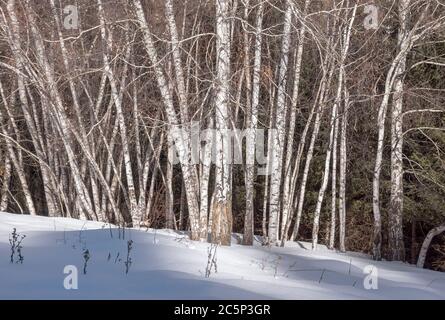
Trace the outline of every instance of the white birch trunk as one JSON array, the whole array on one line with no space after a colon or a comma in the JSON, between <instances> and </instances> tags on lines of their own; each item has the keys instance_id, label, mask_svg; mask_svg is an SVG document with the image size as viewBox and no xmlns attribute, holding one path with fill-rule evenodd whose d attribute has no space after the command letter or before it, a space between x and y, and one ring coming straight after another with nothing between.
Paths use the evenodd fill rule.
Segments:
<instances>
[{"instance_id":1,"label":"white birch trunk","mask_svg":"<svg viewBox=\"0 0 445 320\"><path fill-rule=\"evenodd\" d=\"M247 138L246 165L245 181L246 185L246 210L244 224L244 229L243 244L248 245L253 245L254 229L254 203L255 193L254 189L255 173L256 132L258 125L258 109L260 93L261 69L262 28L263 12L263 3L261 2L258 7L257 10L255 30L254 62L253 73L252 96L250 110L248 121L249 133Z\"/></svg>"},{"instance_id":2,"label":"white birch trunk","mask_svg":"<svg viewBox=\"0 0 445 320\"><path fill-rule=\"evenodd\" d=\"M231 135L229 134L230 124L229 103L230 105L230 51L231 25L229 16L230 10L230 5L228 0L216 0L216 31L217 73L215 81L215 127L216 131L215 144L215 149L216 153L215 160L215 189L212 201L212 223L211 242L222 245L231 245L232 218L232 209L231 172L232 168L231 149L232 145L231 140Z\"/></svg>"},{"instance_id":3,"label":"white birch trunk","mask_svg":"<svg viewBox=\"0 0 445 320\"><path fill-rule=\"evenodd\" d=\"M401 15L402 23L398 38L398 53L392 62L386 78L384 95L378 111L378 136L376 158L373 176L373 204L374 224L373 247L373 258L376 260L381 260L381 244L382 240L381 231L382 225L380 207L380 177L383 155L386 116L389 100L394 83L397 78L401 76L400 71L404 69L399 68L400 63L405 64L406 56L412 45L412 35L408 35L403 29L403 25L407 23L402 20L406 19L405 13ZM399 10L408 6L409 1L403 0L399 4ZM398 179L401 179L397 173Z\"/></svg>"},{"instance_id":4,"label":"white birch trunk","mask_svg":"<svg viewBox=\"0 0 445 320\"><path fill-rule=\"evenodd\" d=\"M166 166L166 182L165 180L166 188L166 201L165 210L166 216L165 215L166 222L166 228L170 229L174 229L174 204L173 181L173 162L172 164L173 159L171 154L169 154L169 158L168 158ZM170 135L168 135L168 147L169 153L173 151L173 142Z\"/></svg>"},{"instance_id":5,"label":"white birch trunk","mask_svg":"<svg viewBox=\"0 0 445 320\"><path fill-rule=\"evenodd\" d=\"M165 0L166 17L168 24L172 43L171 44L172 48L174 71L175 71L178 96L182 124L185 124L189 122L188 105L185 85L184 74L182 65L181 52L181 48L175 20L174 15L172 0Z\"/></svg>"},{"instance_id":6,"label":"white birch trunk","mask_svg":"<svg viewBox=\"0 0 445 320\"><path fill-rule=\"evenodd\" d=\"M419 255L417 263L417 267L419 268L423 268L428 250L430 245L433 238L443 232L445 232L445 224L439 225L441 226L436 227L429 231L422 245Z\"/></svg>"},{"instance_id":7,"label":"white birch trunk","mask_svg":"<svg viewBox=\"0 0 445 320\"><path fill-rule=\"evenodd\" d=\"M200 236L200 240L207 240L209 232L211 232L210 224L211 220L209 216L209 183L211 166L213 133L210 129L214 126L212 117L209 121L208 129L206 139L206 144L200 151L201 153L200 158L202 161L200 168L200 229L201 227ZM182 197L181 195L181 208L182 206Z\"/></svg>"},{"instance_id":8,"label":"white birch trunk","mask_svg":"<svg viewBox=\"0 0 445 320\"><path fill-rule=\"evenodd\" d=\"M290 4L287 4L284 20L282 44L280 62L280 66L278 80L278 87L276 109L275 125L277 132L273 137L271 165L272 163L270 182L269 224L268 235L268 239L269 243L275 245L278 243L279 235L280 204L281 196L280 192L283 169L283 157L285 146L286 117L287 115L286 91L288 64L291 37L290 34L292 19L292 8Z\"/></svg>"},{"instance_id":9,"label":"white birch trunk","mask_svg":"<svg viewBox=\"0 0 445 320\"><path fill-rule=\"evenodd\" d=\"M338 101L338 95L336 101L334 104L331 117L330 124L329 146L326 154L325 165L322 181L322 184L319 191L315 210L314 214L312 236L312 250L316 250L318 242L319 223L321 210L325 192L328 184L330 168L331 157L333 145L334 136L335 132L335 122L337 117ZM339 79L339 91L341 91L342 80Z\"/></svg>"},{"instance_id":10,"label":"white birch trunk","mask_svg":"<svg viewBox=\"0 0 445 320\"><path fill-rule=\"evenodd\" d=\"M345 245L346 223L346 176L347 154L347 128L348 120L349 98L349 93L345 87L345 100L343 109L343 113L341 117L340 142L339 181L339 203L338 201L339 209L339 248L342 253L346 251Z\"/></svg>"},{"instance_id":11,"label":"white birch trunk","mask_svg":"<svg viewBox=\"0 0 445 320\"><path fill-rule=\"evenodd\" d=\"M1 200L0 198L0 212L3 212L7 210L8 205L9 191L9 187L11 175L11 162L10 158L9 153L5 152L4 167L4 171L2 175Z\"/></svg>"},{"instance_id":12,"label":"white birch trunk","mask_svg":"<svg viewBox=\"0 0 445 320\"><path fill-rule=\"evenodd\" d=\"M337 151L338 141L339 119L338 114L335 119L334 130L332 158L332 172L331 195L331 216L329 238L329 246L328 244L329 249L333 249L335 245L336 227L336 219L337 197Z\"/></svg>"},{"instance_id":13,"label":"white birch trunk","mask_svg":"<svg viewBox=\"0 0 445 320\"><path fill-rule=\"evenodd\" d=\"M405 251L403 235L403 121L403 99L404 81L403 76L406 70L406 55L404 55L400 61L396 72L396 76L394 84L394 88L392 105L391 126L391 189L390 200L389 225L389 235L388 239L389 245L389 260L401 261L405 261ZM403 0L399 2L399 17L400 23L399 27L398 42L400 44L404 41L407 36L407 26L408 12L410 0Z\"/></svg>"},{"instance_id":14,"label":"white birch trunk","mask_svg":"<svg viewBox=\"0 0 445 320\"><path fill-rule=\"evenodd\" d=\"M268 241L268 237L267 214L268 208L267 206L269 197L270 167L272 144L272 130L271 130L273 123L273 115L274 103L275 91L276 93L275 87L270 80L269 93L270 98L269 103L269 121L268 125L269 131L268 129L267 150L267 156L265 168L266 176L265 174L264 193L263 203L262 224L262 237L263 235L262 243L267 245ZM270 63L269 66L271 68Z\"/></svg>"}]
</instances>

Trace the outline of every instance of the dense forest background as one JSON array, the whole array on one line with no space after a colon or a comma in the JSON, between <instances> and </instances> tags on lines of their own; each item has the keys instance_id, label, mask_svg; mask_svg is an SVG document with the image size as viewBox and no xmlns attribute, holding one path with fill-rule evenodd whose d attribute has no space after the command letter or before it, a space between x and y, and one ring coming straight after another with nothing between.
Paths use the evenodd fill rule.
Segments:
<instances>
[{"instance_id":1,"label":"dense forest background","mask_svg":"<svg viewBox=\"0 0 445 320\"><path fill-rule=\"evenodd\" d=\"M190 230L192 238L226 244L229 231L244 234L243 244L252 244L254 235L263 235L264 245L282 245L287 240L302 240L325 244L333 249L368 252L376 257L417 263L423 242L432 228L436 228L424 266L445 272L445 235L441 233L445 217L445 3L438 0L361 1L345 0L131 0L0 0L0 145L1 211L96 220L124 225ZM221 132L230 129L276 129L277 137L266 133L265 142L272 175L257 175L259 164L232 164L222 155L227 137ZM174 126L186 127L195 121L201 130L215 128L215 146L201 145L204 162L172 164L168 155L174 144L181 151L189 147L187 134L174 134ZM254 145L244 143L241 150L245 159L251 159L255 153ZM217 156L214 164L207 158L213 148Z\"/></svg>"}]
</instances>

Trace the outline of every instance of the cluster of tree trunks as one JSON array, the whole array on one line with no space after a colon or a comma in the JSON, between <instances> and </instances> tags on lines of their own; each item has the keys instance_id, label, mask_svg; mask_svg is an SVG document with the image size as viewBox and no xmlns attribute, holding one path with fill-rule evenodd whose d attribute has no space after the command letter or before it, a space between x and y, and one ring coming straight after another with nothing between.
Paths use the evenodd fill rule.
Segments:
<instances>
[{"instance_id":1,"label":"cluster of tree trunks","mask_svg":"<svg viewBox=\"0 0 445 320\"><path fill-rule=\"evenodd\" d=\"M405 260L404 203L405 167L413 164L404 153L406 135L417 130L443 131L439 120L445 109L437 103L441 91L426 81L416 84L407 80L411 71L424 64L443 69L443 52L429 55L420 53L426 45L440 51L444 36L445 19L444 6L431 1L399 0L388 6L385 0L373 4L378 12L376 28L364 28L362 14L366 1L339 0L324 2L305 0L264 1L260 0L217 0L209 2L198 0L152 2L144 0L119 1L77 1L75 26L66 27L65 1L7 0L0 3L0 149L1 167L0 210L88 219L130 226L156 226L189 230L191 239L229 246L240 202L242 206L243 245L253 245L256 233L262 233L263 245L285 245L287 241L302 238L302 226L309 226L313 251L323 239L330 249L347 250L347 211L353 201L348 184L354 178L350 172L352 142L357 143L357 116L365 105L378 107L367 111L367 127L376 136L366 140L371 153L369 212L373 222L368 229L373 259ZM432 238L444 231L443 223L429 232L419 253L418 266L422 268ZM418 105L406 101L408 91L421 90L425 101ZM408 114L428 114L427 125L409 119ZM236 151L244 160L242 165L233 164ZM376 70L380 73L369 81L366 70ZM425 134L425 140L437 145L433 138ZM260 164L258 157L262 152L266 159ZM258 134L260 128L268 131L262 136ZM390 190L387 200L382 190Z\"/></svg>"}]
</instances>

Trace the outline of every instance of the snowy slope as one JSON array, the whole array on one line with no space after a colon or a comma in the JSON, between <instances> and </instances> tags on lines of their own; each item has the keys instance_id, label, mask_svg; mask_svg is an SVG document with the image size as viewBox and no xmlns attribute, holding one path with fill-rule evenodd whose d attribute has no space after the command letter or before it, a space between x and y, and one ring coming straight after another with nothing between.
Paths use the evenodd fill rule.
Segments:
<instances>
[{"instance_id":1,"label":"snowy slope","mask_svg":"<svg viewBox=\"0 0 445 320\"><path fill-rule=\"evenodd\" d=\"M322 247L315 252L306 249L307 243L289 243L286 248L246 247L235 244L230 247L218 247L217 252L217 273L212 273L209 279L204 276L207 263L207 251L209 244L189 241L185 235L168 230L126 230L125 240L118 239L118 229L113 229L113 238L110 237L110 228L102 223L61 218L35 217L0 213L0 299L271 299L445 299L445 274L416 268L407 264L388 262L375 262L360 254L339 254ZM18 233L27 235L23 242L24 264L11 264L9 260L10 251L9 236L15 226ZM65 265L76 265L79 271L77 290L66 290L62 284L66 276L63 272ZM378 290L368 290L364 288L364 267L372 264L378 269ZM134 241L131 255L133 263L127 276L124 263L129 238ZM86 275L82 274L83 259L82 255L83 249L88 249L91 255Z\"/></svg>"}]
</instances>

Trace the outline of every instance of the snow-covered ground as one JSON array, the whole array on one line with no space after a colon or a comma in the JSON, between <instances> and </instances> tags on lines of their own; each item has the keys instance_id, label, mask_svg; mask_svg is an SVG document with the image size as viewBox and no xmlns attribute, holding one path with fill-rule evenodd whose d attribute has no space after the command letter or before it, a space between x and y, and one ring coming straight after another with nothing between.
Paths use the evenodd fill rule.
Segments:
<instances>
[{"instance_id":1,"label":"snow-covered ground","mask_svg":"<svg viewBox=\"0 0 445 320\"><path fill-rule=\"evenodd\" d=\"M407 264L388 262L375 262L363 255L351 253L343 254L332 252L321 246L316 252L308 250L308 243L289 243L286 248L247 247L238 244L236 235L232 247L217 247L217 274L213 271L209 278L205 277L209 244L189 241L185 235L168 230L126 230L125 240L118 238L118 229L113 229L111 238L109 226L102 223L61 218L38 217L0 213L0 299L445 299L445 274L427 270L421 270ZM13 228L26 237L22 243L23 264L10 263L10 251L9 238ZM66 290L63 281L68 275L63 272L66 265L78 266L78 290ZM129 272L125 274L127 242L133 239L133 248L130 254L132 261ZM365 289L370 281L369 271L377 278L378 289ZM86 275L83 274L83 253L86 248L90 253Z\"/></svg>"}]
</instances>

